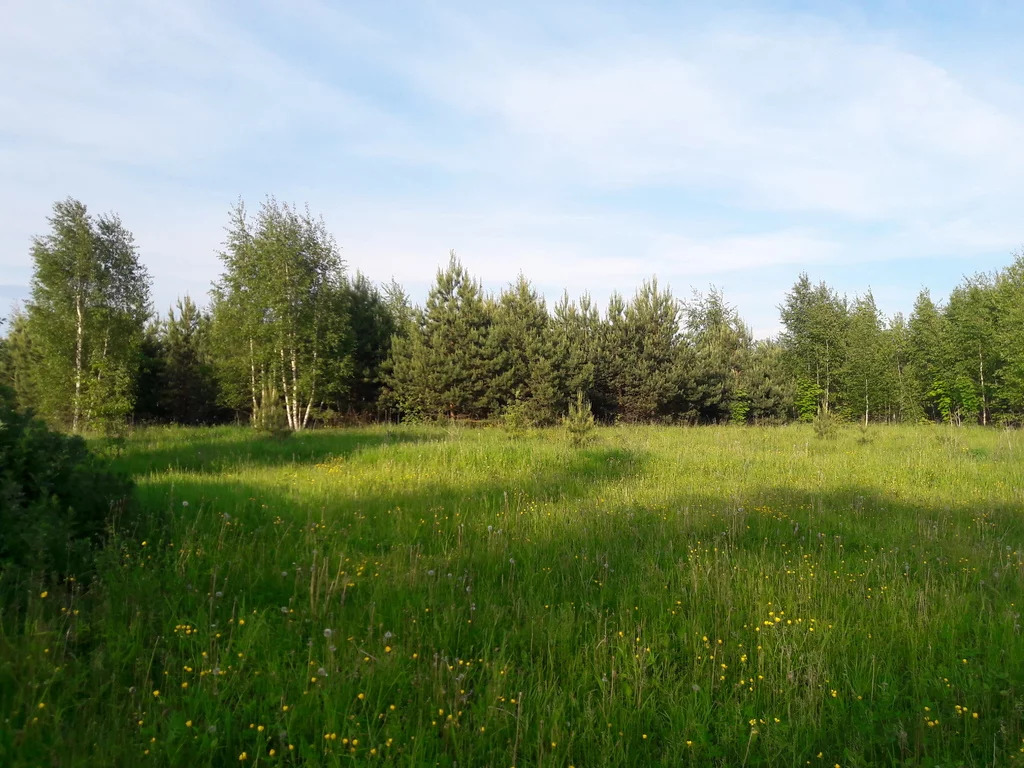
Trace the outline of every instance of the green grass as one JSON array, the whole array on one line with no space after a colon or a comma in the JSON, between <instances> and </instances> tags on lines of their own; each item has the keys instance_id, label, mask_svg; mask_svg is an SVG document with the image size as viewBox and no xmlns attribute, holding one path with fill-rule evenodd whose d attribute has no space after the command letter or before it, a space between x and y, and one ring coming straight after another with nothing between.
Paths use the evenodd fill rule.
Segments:
<instances>
[{"instance_id":1,"label":"green grass","mask_svg":"<svg viewBox=\"0 0 1024 768\"><path fill-rule=\"evenodd\" d=\"M1024 764L1024 434L1007 431L929 427L877 428L866 441L854 427L827 441L797 428L606 428L588 448L572 449L559 430L512 439L501 431L409 427L313 432L274 442L242 429L159 429L136 434L116 462L135 476L142 505L169 514L166 534L115 541L101 556L98 577L88 587L32 585L27 607L0 622L0 759L1 765L240 765L249 765L559 766L999 766Z\"/></svg>"}]
</instances>

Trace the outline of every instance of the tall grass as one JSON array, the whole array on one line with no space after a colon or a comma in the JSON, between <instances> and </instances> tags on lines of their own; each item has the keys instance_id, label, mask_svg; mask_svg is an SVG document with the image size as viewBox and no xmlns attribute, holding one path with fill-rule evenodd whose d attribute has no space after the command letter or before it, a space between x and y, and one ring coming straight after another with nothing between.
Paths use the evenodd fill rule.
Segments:
<instances>
[{"instance_id":1,"label":"tall grass","mask_svg":"<svg viewBox=\"0 0 1024 768\"><path fill-rule=\"evenodd\" d=\"M1024 763L1024 445L1018 432L930 427L879 428L867 439L851 428L824 442L808 426L777 428L603 428L589 447L574 449L557 429L512 439L499 430L380 428L298 434L287 440L260 439L243 429L153 429L133 436L118 462L136 477L142 505L170 516L166 534L144 540L116 540L102 554L99 576L91 585L35 586L26 612L0 621L0 765L277 765L608 766L612 765L773 766L1000 766Z\"/></svg>"}]
</instances>

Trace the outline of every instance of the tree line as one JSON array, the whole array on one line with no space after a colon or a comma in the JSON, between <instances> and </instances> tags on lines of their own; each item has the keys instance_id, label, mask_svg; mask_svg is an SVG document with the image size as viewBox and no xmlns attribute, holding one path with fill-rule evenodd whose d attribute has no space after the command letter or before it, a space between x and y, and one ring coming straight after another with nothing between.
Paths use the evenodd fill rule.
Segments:
<instances>
[{"instance_id":1,"label":"tree line","mask_svg":"<svg viewBox=\"0 0 1024 768\"><path fill-rule=\"evenodd\" d=\"M151 310L150 279L130 232L114 214L92 216L81 202L69 198L54 205L48 232L32 242L33 275L30 300L9 318L6 337L0 340L0 382L12 387L19 402L63 430L116 432L131 423L209 424L243 420L265 429L297 430L351 420L511 419L537 425L557 423L579 397L587 401L600 421L759 424L813 419L821 413L864 422L917 422L1019 424L1024 418L1024 253L1000 271L968 277L940 304L923 289L909 315L883 316L869 291L850 299L801 273L779 308L783 330L776 338L758 341L719 290L679 299L652 277L629 298L614 292L603 309L586 294L573 300L566 292L551 308L524 275L494 296L451 254L421 306L413 305L398 283L378 287L362 274L347 274L337 244L320 217L268 197L253 214L240 202L230 212L219 274L204 308L185 295L162 317Z\"/></svg>"}]
</instances>

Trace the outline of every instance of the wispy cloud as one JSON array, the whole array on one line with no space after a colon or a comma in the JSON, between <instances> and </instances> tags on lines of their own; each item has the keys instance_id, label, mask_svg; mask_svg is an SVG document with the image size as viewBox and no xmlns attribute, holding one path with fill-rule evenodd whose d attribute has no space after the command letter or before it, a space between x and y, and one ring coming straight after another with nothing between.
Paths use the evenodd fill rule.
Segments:
<instances>
[{"instance_id":1,"label":"wispy cloud","mask_svg":"<svg viewBox=\"0 0 1024 768\"><path fill-rule=\"evenodd\" d=\"M784 288L801 268L828 276L852 294L869 282L849 265L873 263L871 274L889 274L884 294L909 307L922 270L895 266L928 260L928 273L945 286L972 264L984 269L1004 261L1022 240L1018 201L1024 198L1024 92L1014 67L973 66L963 43L954 57L897 30L836 18L828 7L799 16L769 9L754 13L561 5L340 7L311 0L263 3L247 10L193 3L39 2L7 8L0 34L0 68L15 74L0 85L0 281L27 285L29 237L43 230L51 201L72 194L99 210L116 209L134 232L156 281L156 305L162 308L183 290L201 294L214 276L227 206L240 195L254 202L268 192L324 211L350 265L378 279L397 278L420 295L453 246L490 286L498 287L523 271L553 296L563 286L600 297L656 273L685 295L689 284L715 283L732 292L754 328L774 328Z\"/></svg>"},{"instance_id":2,"label":"wispy cloud","mask_svg":"<svg viewBox=\"0 0 1024 768\"><path fill-rule=\"evenodd\" d=\"M781 25L775 31L750 32L707 29L670 42L654 38L625 49L581 51L530 58L506 56L481 69L458 61L436 71L429 84L456 108L491 118L492 146L481 162L519 160L510 167L552 178L615 187L656 185L703 190L747 208L828 213L848 217L886 220L917 213L943 211L1022 188L1018 173L1024 166L1024 110L1021 103L998 104L973 94L971 86L938 65L884 43L845 39L837 29L816 27L812 32ZM454 68L468 73L458 80L448 76Z\"/></svg>"}]
</instances>

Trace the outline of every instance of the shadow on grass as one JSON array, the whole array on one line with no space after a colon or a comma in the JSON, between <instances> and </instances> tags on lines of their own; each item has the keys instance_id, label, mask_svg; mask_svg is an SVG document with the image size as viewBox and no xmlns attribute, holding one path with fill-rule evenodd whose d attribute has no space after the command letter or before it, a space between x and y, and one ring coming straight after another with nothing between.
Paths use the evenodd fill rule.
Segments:
<instances>
[{"instance_id":1,"label":"shadow on grass","mask_svg":"<svg viewBox=\"0 0 1024 768\"><path fill-rule=\"evenodd\" d=\"M243 428L180 430L180 442L172 441L176 431L153 431L129 447L127 451L114 459L115 468L134 476L169 471L217 474L245 466L275 466L292 463L303 464L317 463L331 458L347 456L359 451L404 443L429 442L444 439L443 433L427 430L396 429L392 430L378 429L313 430L294 434L284 439L257 436L250 430Z\"/></svg>"},{"instance_id":2,"label":"shadow on grass","mask_svg":"<svg viewBox=\"0 0 1024 768\"><path fill-rule=\"evenodd\" d=\"M142 490L145 504L177 516L177 527L200 510L218 516L225 514L256 540L317 522L326 528L301 543L324 556L377 559L400 549L434 561L439 568L509 576L495 565L514 561L518 570L546 571L554 582L573 576L582 594L597 593L603 606L634 600L638 582L661 589L699 548L783 567L807 555L836 569L846 560L866 563L883 555L892 574L911 579L937 571L961 570L957 562L992 563L999 552L1016 553L1024 543L1024 518L1018 505L928 505L902 499L871 487L843 486L817 490L768 485L717 494L713 488L670 494L656 501L624 499L614 486L639 480L648 467L647 454L633 450L597 447L567 454L567 460L500 476L461 482L450 477L406 488L386 484L354 494L305 496L302 488L218 480L200 473L172 479L152 478ZM990 598L1013 600L1023 590L1016 555L1007 559L1012 570L961 576ZM256 577L252 589L276 593L271 601L283 598L292 587ZM359 442L359 434L345 434L350 450L382 444L378 441ZM415 602L416 589L395 599ZM616 578L603 579L613 567Z\"/></svg>"},{"instance_id":3,"label":"shadow on grass","mask_svg":"<svg viewBox=\"0 0 1024 768\"><path fill-rule=\"evenodd\" d=\"M371 493L361 492L357 495L340 495L315 508L301 490L291 491L286 487L217 479L216 459L196 460L197 472L168 478L154 474L141 490L150 505L167 499L175 508L179 500L245 515L255 524L264 523L265 509L287 516L292 520L303 521L311 517L342 524L354 516L361 519L393 509L426 510L467 508L463 511L508 510L527 498L537 501L572 501L598 492L604 487L640 473L645 463L644 454L617 448L596 448L575 452L564 464L547 466L543 470L481 480L453 482L444 478L420 484L413 488L385 487ZM303 453L292 444L275 452L276 461L270 460L258 447L250 461L248 452L239 457L224 457L223 467L318 462L391 443L415 440L440 440L444 436L414 435L387 436L372 434L368 436L346 433L343 440L317 441ZM159 471L163 457L146 454L145 465L153 471ZM217 444L215 452L228 454L231 445ZM188 470L189 464L177 463L169 466Z\"/></svg>"}]
</instances>

